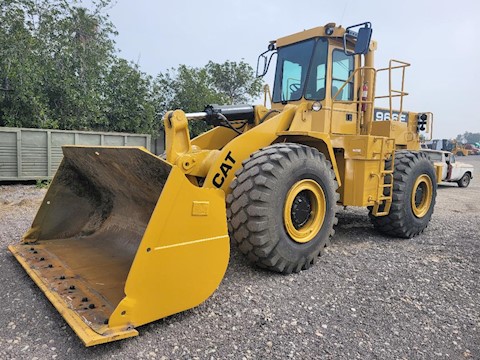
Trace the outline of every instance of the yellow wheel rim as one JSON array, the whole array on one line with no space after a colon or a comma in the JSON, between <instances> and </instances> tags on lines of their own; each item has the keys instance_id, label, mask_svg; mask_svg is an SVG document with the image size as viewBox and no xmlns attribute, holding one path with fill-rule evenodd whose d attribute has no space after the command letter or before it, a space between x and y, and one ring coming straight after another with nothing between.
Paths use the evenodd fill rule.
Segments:
<instances>
[{"instance_id":1,"label":"yellow wheel rim","mask_svg":"<svg viewBox=\"0 0 480 360\"><path fill-rule=\"evenodd\" d=\"M426 215L429 211L432 200L433 187L430 177L424 174L417 178L413 187L411 199L412 208L413 212L416 217L420 218Z\"/></svg>"},{"instance_id":2,"label":"yellow wheel rim","mask_svg":"<svg viewBox=\"0 0 480 360\"><path fill-rule=\"evenodd\" d=\"M306 243L310 241L317 235L321 228L324 220L326 209L326 201L324 193L319 184L313 180L309 179L304 179L294 184L287 194L284 209L284 222L287 232L292 239L299 243Z\"/></svg>"}]
</instances>

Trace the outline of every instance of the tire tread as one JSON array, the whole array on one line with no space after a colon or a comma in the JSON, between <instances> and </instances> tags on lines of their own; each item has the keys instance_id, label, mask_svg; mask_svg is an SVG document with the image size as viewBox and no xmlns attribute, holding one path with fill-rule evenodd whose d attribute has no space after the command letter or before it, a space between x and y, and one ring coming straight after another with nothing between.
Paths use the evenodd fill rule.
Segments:
<instances>
[{"instance_id":1,"label":"tire tread","mask_svg":"<svg viewBox=\"0 0 480 360\"><path fill-rule=\"evenodd\" d=\"M336 191L338 187L330 162L316 149L303 145L291 143L280 143L271 145L256 152L248 159L243 162L242 167L236 174L237 178L231 184L231 191L227 198L227 213L230 235L233 240L238 246L239 250L258 266L286 274L307 269L313 264L318 256L322 254L324 249L330 242L330 238L334 233L333 225L338 222L335 213L327 238L321 246L307 256L303 256L296 262L290 262L277 251L278 237L269 233L269 226L268 216L271 197L279 195L274 193L274 185L279 177L288 170L289 164L295 163L304 159L312 159L325 168L330 181L333 185L334 202L338 201L339 195Z\"/></svg>"}]
</instances>

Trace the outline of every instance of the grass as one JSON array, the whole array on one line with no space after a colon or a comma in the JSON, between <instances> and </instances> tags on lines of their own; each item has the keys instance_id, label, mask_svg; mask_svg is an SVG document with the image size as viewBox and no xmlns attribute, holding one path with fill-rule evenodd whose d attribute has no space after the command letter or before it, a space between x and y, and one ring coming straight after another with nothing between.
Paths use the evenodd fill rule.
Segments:
<instances>
[{"instance_id":1,"label":"grass","mask_svg":"<svg viewBox=\"0 0 480 360\"><path fill-rule=\"evenodd\" d=\"M51 180L37 180L36 183L36 187L40 189L46 189L50 186L51 182Z\"/></svg>"}]
</instances>

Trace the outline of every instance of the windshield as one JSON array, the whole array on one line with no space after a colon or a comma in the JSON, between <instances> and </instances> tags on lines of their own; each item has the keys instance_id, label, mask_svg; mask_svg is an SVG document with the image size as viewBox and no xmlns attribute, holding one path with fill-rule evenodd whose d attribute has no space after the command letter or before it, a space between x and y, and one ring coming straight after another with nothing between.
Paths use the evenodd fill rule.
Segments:
<instances>
[{"instance_id":1,"label":"windshield","mask_svg":"<svg viewBox=\"0 0 480 360\"><path fill-rule=\"evenodd\" d=\"M318 39L312 39L279 48L278 51L277 63L273 95L273 102L283 102L299 100L304 96L308 100L323 100L325 96L326 70L326 64L328 44L326 39L320 38Z\"/></svg>"},{"instance_id":2,"label":"windshield","mask_svg":"<svg viewBox=\"0 0 480 360\"><path fill-rule=\"evenodd\" d=\"M442 162L442 154L440 153L430 152L426 152L431 161L438 162Z\"/></svg>"}]
</instances>

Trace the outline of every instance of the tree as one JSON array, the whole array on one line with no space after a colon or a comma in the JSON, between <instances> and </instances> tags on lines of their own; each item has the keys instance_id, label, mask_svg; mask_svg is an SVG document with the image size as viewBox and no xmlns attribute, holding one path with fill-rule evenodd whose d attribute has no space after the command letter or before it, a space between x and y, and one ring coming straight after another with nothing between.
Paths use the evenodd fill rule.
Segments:
<instances>
[{"instance_id":1,"label":"tree","mask_svg":"<svg viewBox=\"0 0 480 360\"><path fill-rule=\"evenodd\" d=\"M460 141L465 140L467 144L468 143L474 144L476 143L480 143L480 133L473 133L466 131L463 135L461 134L457 135L457 141Z\"/></svg>"},{"instance_id":2,"label":"tree","mask_svg":"<svg viewBox=\"0 0 480 360\"><path fill-rule=\"evenodd\" d=\"M214 90L207 72L205 68L193 68L185 65L181 65L176 69L172 68L163 74L161 72L157 77L157 89L160 94L160 99L163 100L162 105L167 109L181 109L187 112L203 111L204 106L210 103L222 103L227 101L226 96Z\"/></svg>"},{"instance_id":3,"label":"tree","mask_svg":"<svg viewBox=\"0 0 480 360\"><path fill-rule=\"evenodd\" d=\"M211 82L211 86L219 93L225 95L228 99L228 104L237 104L250 102L254 99L259 96L262 88L262 83L261 79L255 77L253 68L242 60L239 63L226 60L222 65L211 61L206 66L206 70Z\"/></svg>"},{"instance_id":4,"label":"tree","mask_svg":"<svg viewBox=\"0 0 480 360\"><path fill-rule=\"evenodd\" d=\"M100 10L105 5L104 1L92 2L96 9L94 14L81 7L72 6L67 2L59 2L20 0L11 0L1 4L0 21L7 26L2 26L0 38L1 43L0 76L12 86L10 94L4 96L2 104L2 122L6 125L37 127L88 128L91 122L98 118L99 83L113 53L113 41L108 37L112 32L112 26L105 16L101 15Z\"/></svg>"},{"instance_id":5,"label":"tree","mask_svg":"<svg viewBox=\"0 0 480 360\"><path fill-rule=\"evenodd\" d=\"M0 96L0 125L7 125L14 126L21 125L24 121L31 125L35 125L36 121L29 116L34 113L44 116L47 109L46 100L42 94L38 92L38 85L41 74L39 60L32 55L38 47L36 39L32 34L33 23L30 19L34 6L33 1L5 1L0 4L0 47L0 76L3 92Z\"/></svg>"},{"instance_id":6,"label":"tree","mask_svg":"<svg viewBox=\"0 0 480 360\"><path fill-rule=\"evenodd\" d=\"M14 126L67 129L94 129L157 133L152 93L152 80L134 65L117 57L113 37L117 34L105 11L111 0L88 0L89 9L82 7L82 1L14 0L4 0L0 6L0 86L4 91L0 92L0 126Z\"/></svg>"},{"instance_id":7,"label":"tree","mask_svg":"<svg viewBox=\"0 0 480 360\"><path fill-rule=\"evenodd\" d=\"M169 110L181 109L186 112L195 112L202 111L207 104L216 103L224 103L227 99L221 94L216 92L211 86L207 72L205 68L193 68L185 65L181 65L176 69L172 68L164 73L160 73L156 79L155 93L157 94L157 114L162 115ZM189 122L190 132L193 137L207 130L208 126L203 122L199 121Z\"/></svg>"},{"instance_id":8,"label":"tree","mask_svg":"<svg viewBox=\"0 0 480 360\"><path fill-rule=\"evenodd\" d=\"M207 104L230 104L247 102L260 95L261 89L261 80L256 78L252 67L242 61L239 63L228 61L222 64L213 63L211 60L204 68L194 68L183 65L159 74L155 80L154 92L156 96L157 112L161 117L167 110L181 109L186 112L195 112L202 111ZM208 128L204 122L189 122L191 132L194 137Z\"/></svg>"},{"instance_id":9,"label":"tree","mask_svg":"<svg viewBox=\"0 0 480 360\"><path fill-rule=\"evenodd\" d=\"M105 124L99 124L98 129L123 132L132 132L155 133L158 131L156 123L154 102L151 93L152 79L139 71L138 66L129 64L125 59L116 59L110 69L105 80L106 85L104 94L105 98L105 104L103 117Z\"/></svg>"},{"instance_id":10,"label":"tree","mask_svg":"<svg viewBox=\"0 0 480 360\"><path fill-rule=\"evenodd\" d=\"M261 93L261 81L255 78L252 67L243 61L218 64L210 61L204 68L194 68L183 65L159 74L154 80L135 65L116 56L114 37L117 33L105 12L112 0L85 0L89 7L82 6L82 0L3 0L0 4L0 107L0 126L94 130L105 130L155 133L162 124L161 119L166 110L180 108L187 112L201 111L208 104L230 104L251 101ZM208 128L203 122L192 122L191 127L194 136Z\"/></svg>"}]
</instances>

